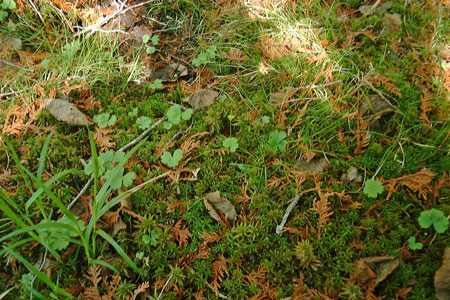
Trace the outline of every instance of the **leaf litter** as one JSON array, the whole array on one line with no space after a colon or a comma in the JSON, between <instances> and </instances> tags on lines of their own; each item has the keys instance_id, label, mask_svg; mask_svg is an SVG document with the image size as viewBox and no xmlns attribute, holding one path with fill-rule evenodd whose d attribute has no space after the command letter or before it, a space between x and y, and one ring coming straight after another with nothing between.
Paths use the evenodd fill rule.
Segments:
<instances>
[{"instance_id":1,"label":"leaf litter","mask_svg":"<svg viewBox=\"0 0 450 300\"><path fill-rule=\"evenodd\" d=\"M204 204L210 216L215 220L219 222L223 222L220 216L220 213L223 213L226 218L231 221L235 220L237 216L236 210L230 201L220 196L220 191L210 193L206 194L203 197Z\"/></svg>"}]
</instances>

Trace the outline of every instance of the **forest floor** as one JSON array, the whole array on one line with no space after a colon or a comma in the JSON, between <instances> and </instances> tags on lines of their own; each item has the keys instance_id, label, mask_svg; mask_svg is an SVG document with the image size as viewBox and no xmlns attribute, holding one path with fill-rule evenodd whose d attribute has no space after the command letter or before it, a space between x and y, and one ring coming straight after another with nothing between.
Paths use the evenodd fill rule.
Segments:
<instances>
[{"instance_id":1,"label":"forest floor","mask_svg":"<svg viewBox=\"0 0 450 300\"><path fill-rule=\"evenodd\" d=\"M2 131L0 157L0 294L0 299L390 299L450 299L450 236L448 228L450 210L450 1L405 0L378 1L276 0L166 0L96 1L50 0L44 1L0 0L0 125Z\"/></svg>"}]
</instances>

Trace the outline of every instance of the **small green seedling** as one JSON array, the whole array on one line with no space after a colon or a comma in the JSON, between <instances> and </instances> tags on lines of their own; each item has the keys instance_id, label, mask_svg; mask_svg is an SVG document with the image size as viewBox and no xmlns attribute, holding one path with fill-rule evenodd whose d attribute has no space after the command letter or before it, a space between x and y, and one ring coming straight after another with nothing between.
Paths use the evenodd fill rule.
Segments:
<instances>
[{"instance_id":1,"label":"small green seedling","mask_svg":"<svg viewBox=\"0 0 450 300\"><path fill-rule=\"evenodd\" d=\"M106 128L106 127L114 125L117 120L117 117L114 115L111 116L109 113L103 113L101 114L95 115L93 119L95 123L97 123L100 129L101 128Z\"/></svg>"},{"instance_id":2,"label":"small green seedling","mask_svg":"<svg viewBox=\"0 0 450 300\"><path fill-rule=\"evenodd\" d=\"M284 151L286 147L287 143L288 142L284 140L286 137L287 136L285 132L279 131L272 131L269 135L268 147L274 151L276 152L277 150Z\"/></svg>"},{"instance_id":3,"label":"small green seedling","mask_svg":"<svg viewBox=\"0 0 450 300\"><path fill-rule=\"evenodd\" d=\"M207 63L212 61L215 59L217 47L214 45L212 46L211 46L205 51L207 52L201 52L197 57L192 60L193 65L198 67L199 66L207 64Z\"/></svg>"},{"instance_id":4,"label":"small green seedling","mask_svg":"<svg viewBox=\"0 0 450 300\"><path fill-rule=\"evenodd\" d=\"M5 10L12 10L16 8L16 4L14 0L3 0L3 1L0 5L0 22L4 21L8 16L10 14Z\"/></svg>"},{"instance_id":5,"label":"small green seedling","mask_svg":"<svg viewBox=\"0 0 450 300\"><path fill-rule=\"evenodd\" d=\"M136 258L140 259L139 260L143 258L144 256L144 251L140 251L136 253Z\"/></svg>"},{"instance_id":6,"label":"small green seedling","mask_svg":"<svg viewBox=\"0 0 450 300\"><path fill-rule=\"evenodd\" d=\"M147 34L142 37L142 40L145 45L146 44L150 41L152 42L153 46L149 46L147 47L146 52L150 55L155 53L156 52L156 48L154 46L157 46L159 43L159 36L155 35L151 37Z\"/></svg>"},{"instance_id":7,"label":"small green seedling","mask_svg":"<svg viewBox=\"0 0 450 300\"><path fill-rule=\"evenodd\" d=\"M115 190L119 190L122 186L129 187L133 182L137 175L133 172L129 172L124 175L124 168L121 168L119 172L118 172L116 176L114 176L111 184L111 188ZM102 178L107 181L112 175L113 177L112 170L107 170Z\"/></svg>"},{"instance_id":8,"label":"small green seedling","mask_svg":"<svg viewBox=\"0 0 450 300\"><path fill-rule=\"evenodd\" d=\"M153 246L157 243L157 240L159 236L158 232L155 230L154 230L149 234L151 235L145 234L142 237L142 241L145 245L146 244Z\"/></svg>"},{"instance_id":9,"label":"small green seedling","mask_svg":"<svg viewBox=\"0 0 450 300\"><path fill-rule=\"evenodd\" d=\"M70 230L63 227L53 227L49 226L37 230L40 236L47 244L50 249L55 250L63 250L67 248L71 237L76 237L77 235L75 232ZM42 219L40 223L47 226L46 224L62 224L71 226L75 226L73 221L66 216L64 216L56 221L54 220ZM77 220L77 223L81 230L83 231L85 227L84 225L84 221L81 220Z\"/></svg>"},{"instance_id":10,"label":"small green seedling","mask_svg":"<svg viewBox=\"0 0 450 300\"><path fill-rule=\"evenodd\" d=\"M422 211L418 219L419 225L423 228L429 228L432 224L437 233L443 233L448 229L449 225L449 221L442 211L433 208L433 209Z\"/></svg>"},{"instance_id":11,"label":"small green seedling","mask_svg":"<svg viewBox=\"0 0 450 300\"><path fill-rule=\"evenodd\" d=\"M155 79L154 81L146 86L146 88L152 91L160 89L163 87L162 80L160 79Z\"/></svg>"},{"instance_id":12,"label":"small green seedling","mask_svg":"<svg viewBox=\"0 0 450 300\"><path fill-rule=\"evenodd\" d=\"M136 120L136 124L139 129L143 129L144 130L150 127L150 126L152 122L150 118L145 116L141 117Z\"/></svg>"},{"instance_id":13,"label":"small green seedling","mask_svg":"<svg viewBox=\"0 0 450 300\"><path fill-rule=\"evenodd\" d=\"M169 151L164 152L162 156L161 157L162 162L171 168L175 168L179 163L183 157L183 153L182 150L178 149L171 154Z\"/></svg>"},{"instance_id":14,"label":"small green seedling","mask_svg":"<svg viewBox=\"0 0 450 300\"><path fill-rule=\"evenodd\" d=\"M193 109L189 108L182 112L181 107L179 104L172 106L167 112L167 117L169 122L165 122L164 126L166 129L170 129L173 125L177 125L180 123L181 119L185 120L189 120L192 116L193 112Z\"/></svg>"},{"instance_id":15,"label":"small green seedling","mask_svg":"<svg viewBox=\"0 0 450 300\"><path fill-rule=\"evenodd\" d=\"M128 113L128 116L132 117L136 117L138 113L138 109L136 106L133 110Z\"/></svg>"},{"instance_id":16,"label":"small green seedling","mask_svg":"<svg viewBox=\"0 0 450 300\"><path fill-rule=\"evenodd\" d=\"M230 152L235 152L239 146L238 141L236 138L232 137L228 138L226 138L223 142L223 146L226 148L228 148Z\"/></svg>"},{"instance_id":17,"label":"small green seedling","mask_svg":"<svg viewBox=\"0 0 450 300\"><path fill-rule=\"evenodd\" d=\"M266 116L264 116L259 119L255 120L255 123L258 125L268 124L270 121L270 117Z\"/></svg>"},{"instance_id":18,"label":"small green seedling","mask_svg":"<svg viewBox=\"0 0 450 300\"><path fill-rule=\"evenodd\" d=\"M375 198L384 191L384 187L382 183L379 181L372 179L370 179L366 181L365 184L363 191L367 196L371 198Z\"/></svg>"},{"instance_id":19,"label":"small green seedling","mask_svg":"<svg viewBox=\"0 0 450 300\"><path fill-rule=\"evenodd\" d=\"M423 244L419 242L416 242L416 238L412 236L408 239L409 244L409 248L412 250L421 250L423 248Z\"/></svg>"}]
</instances>

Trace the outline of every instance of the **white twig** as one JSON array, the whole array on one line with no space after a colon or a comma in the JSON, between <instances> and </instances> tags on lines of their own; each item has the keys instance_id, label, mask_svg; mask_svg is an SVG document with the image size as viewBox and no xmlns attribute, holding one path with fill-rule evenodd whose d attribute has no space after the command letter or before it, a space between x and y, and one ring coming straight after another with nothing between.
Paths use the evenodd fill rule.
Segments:
<instances>
[{"instance_id":1,"label":"white twig","mask_svg":"<svg viewBox=\"0 0 450 300\"><path fill-rule=\"evenodd\" d=\"M126 145L120 148L119 151L123 151L122 152L135 145L145 138L148 133L155 128L167 118L161 118L161 119L154 123L151 127L147 129L143 132L135 139L130 142Z\"/></svg>"},{"instance_id":2,"label":"white twig","mask_svg":"<svg viewBox=\"0 0 450 300\"><path fill-rule=\"evenodd\" d=\"M33 69L25 68L21 66L15 64L3 59L0 59L0 62L5 64L19 69L25 71L34 71Z\"/></svg>"},{"instance_id":3,"label":"white twig","mask_svg":"<svg viewBox=\"0 0 450 300\"><path fill-rule=\"evenodd\" d=\"M157 298L157 300L159 300L161 297L165 289L172 278L173 276L173 274L170 274L169 278L166 281L160 293Z\"/></svg>"},{"instance_id":4,"label":"white twig","mask_svg":"<svg viewBox=\"0 0 450 300\"><path fill-rule=\"evenodd\" d=\"M281 222L276 228L276 234L278 234L279 235L282 231L285 224L291 212L298 202L303 194L303 192L299 194L297 194L293 199L292 197L291 202L287 208L284 214Z\"/></svg>"}]
</instances>

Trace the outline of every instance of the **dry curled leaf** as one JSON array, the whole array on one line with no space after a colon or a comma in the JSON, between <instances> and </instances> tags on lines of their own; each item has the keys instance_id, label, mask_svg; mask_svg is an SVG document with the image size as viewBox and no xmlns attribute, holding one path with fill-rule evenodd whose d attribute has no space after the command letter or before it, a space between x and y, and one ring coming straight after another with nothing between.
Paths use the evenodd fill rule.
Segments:
<instances>
[{"instance_id":1,"label":"dry curled leaf","mask_svg":"<svg viewBox=\"0 0 450 300\"><path fill-rule=\"evenodd\" d=\"M383 27L383 34L392 34L397 32L401 32L402 28L402 23L401 16L398 14L392 14L386 13L384 17L382 25Z\"/></svg>"},{"instance_id":2,"label":"dry curled leaf","mask_svg":"<svg viewBox=\"0 0 450 300\"><path fill-rule=\"evenodd\" d=\"M399 263L399 259L391 256L381 256L379 257L373 257L363 258L359 260L354 263L354 270L351 276L352 280L360 284L367 284L370 280L374 280L374 285L375 287L381 282L398 267Z\"/></svg>"},{"instance_id":3,"label":"dry curled leaf","mask_svg":"<svg viewBox=\"0 0 450 300\"><path fill-rule=\"evenodd\" d=\"M235 219L237 215L234 207L230 201L220 196L220 191L209 193L204 195L204 202L206 209L207 207L208 212L212 218L220 222L221 222L220 213L221 211L231 222Z\"/></svg>"},{"instance_id":4,"label":"dry curled leaf","mask_svg":"<svg viewBox=\"0 0 450 300\"><path fill-rule=\"evenodd\" d=\"M438 300L450 300L450 247L446 247L444 251L443 259L441 267L436 272L434 277L435 295Z\"/></svg>"},{"instance_id":5,"label":"dry curled leaf","mask_svg":"<svg viewBox=\"0 0 450 300\"><path fill-rule=\"evenodd\" d=\"M45 102L46 107L49 111L57 120L65 122L70 125L81 126L85 126L90 125L93 123L88 120L84 114L73 104L65 100L61 99L46 99Z\"/></svg>"},{"instance_id":6,"label":"dry curled leaf","mask_svg":"<svg viewBox=\"0 0 450 300\"><path fill-rule=\"evenodd\" d=\"M174 63L157 69L150 77L151 81L152 80L160 79L163 82L173 82L177 81L177 79L183 76L187 76L188 74L187 67L183 65L176 63Z\"/></svg>"},{"instance_id":7,"label":"dry curled leaf","mask_svg":"<svg viewBox=\"0 0 450 300\"><path fill-rule=\"evenodd\" d=\"M328 166L328 162L325 158L322 158L318 159L314 159L308 162L306 160L302 160L298 163L298 167L297 170L301 172L314 173L320 173L324 171L324 169Z\"/></svg>"},{"instance_id":8,"label":"dry curled leaf","mask_svg":"<svg viewBox=\"0 0 450 300\"><path fill-rule=\"evenodd\" d=\"M207 107L211 105L219 94L219 93L213 90L203 89L202 89L195 92L183 100L183 102L187 102L193 107L194 111L197 111Z\"/></svg>"}]
</instances>

